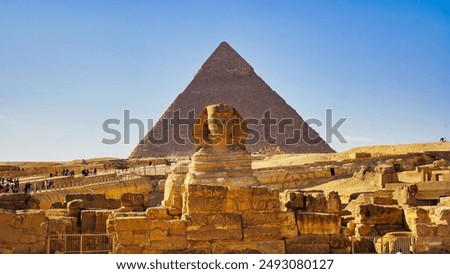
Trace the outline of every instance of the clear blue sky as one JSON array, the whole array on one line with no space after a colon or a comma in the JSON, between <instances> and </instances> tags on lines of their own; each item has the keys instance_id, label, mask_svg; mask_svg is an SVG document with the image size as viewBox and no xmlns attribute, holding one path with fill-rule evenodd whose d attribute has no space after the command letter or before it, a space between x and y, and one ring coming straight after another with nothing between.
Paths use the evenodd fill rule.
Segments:
<instances>
[{"instance_id":1,"label":"clear blue sky","mask_svg":"<svg viewBox=\"0 0 450 274\"><path fill-rule=\"evenodd\" d=\"M172 101L186 87L202 64L221 41L227 41L254 67L255 71L305 119L314 118L324 120L326 108L333 108L334 118L348 117L339 130L349 143L332 142L331 146L339 151L363 145L410 143L435 141L444 136L450 139L450 1L346 1L342 0L268 1L18 1L0 0L0 161L15 160L68 160L104 156L127 157L138 142L137 127L131 134L131 144L106 145L101 143L102 138L111 138L102 129L103 121L110 118L123 119L123 110L130 110L131 116L142 120L159 118ZM314 127L321 135L325 135L325 127Z\"/></svg>"}]
</instances>

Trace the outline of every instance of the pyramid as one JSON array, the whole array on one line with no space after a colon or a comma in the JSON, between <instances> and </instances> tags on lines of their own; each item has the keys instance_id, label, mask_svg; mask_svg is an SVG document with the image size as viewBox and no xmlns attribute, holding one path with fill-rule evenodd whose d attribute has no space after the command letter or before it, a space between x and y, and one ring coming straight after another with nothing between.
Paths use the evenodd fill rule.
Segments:
<instances>
[{"instance_id":1,"label":"pyramid","mask_svg":"<svg viewBox=\"0 0 450 274\"><path fill-rule=\"evenodd\" d=\"M194 152L194 142L191 137L193 126L200 113L206 105L221 103L234 107L247 121L250 132L246 147L249 152L256 152L262 149L279 147L281 151L288 153L329 153L334 151L313 129L309 127L295 110L290 106L257 75L252 67L226 42L222 42L206 61L186 88L172 103L153 127L131 153L130 158L177 156L191 156Z\"/></svg>"}]
</instances>

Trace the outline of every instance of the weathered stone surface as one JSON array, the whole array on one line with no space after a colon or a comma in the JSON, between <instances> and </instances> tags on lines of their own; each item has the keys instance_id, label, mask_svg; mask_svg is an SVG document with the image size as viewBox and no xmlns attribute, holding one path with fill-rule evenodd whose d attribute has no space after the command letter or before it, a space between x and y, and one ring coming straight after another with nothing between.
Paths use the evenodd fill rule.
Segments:
<instances>
[{"instance_id":1,"label":"weathered stone surface","mask_svg":"<svg viewBox=\"0 0 450 274\"><path fill-rule=\"evenodd\" d=\"M182 210L182 187L187 173L189 168L190 161L181 161L176 164L172 169L172 173L167 177L165 184L164 199L162 204L168 207L170 212L174 213L181 214ZM168 213L174 215L174 214Z\"/></svg>"},{"instance_id":2,"label":"weathered stone surface","mask_svg":"<svg viewBox=\"0 0 450 274\"><path fill-rule=\"evenodd\" d=\"M192 254L211 254L212 252L212 250L211 243L206 241L188 241L187 249L186 252Z\"/></svg>"},{"instance_id":3,"label":"weathered stone surface","mask_svg":"<svg viewBox=\"0 0 450 274\"><path fill-rule=\"evenodd\" d=\"M126 245L118 244L115 249L115 253L118 254L142 254L144 250L144 246L140 245Z\"/></svg>"},{"instance_id":4,"label":"weathered stone surface","mask_svg":"<svg viewBox=\"0 0 450 274\"><path fill-rule=\"evenodd\" d=\"M14 212L12 211L0 210L0 251L8 253L22 254L45 253L47 230L47 225L45 212L41 210L19 210Z\"/></svg>"},{"instance_id":5,"label":"weathered stone surface","mask_svg":"<svg viewBox=\"0 0 450 274\"><path fill-rule=\"evenodd\" d=\"M443 237L450 237L450 225L438 224L436 227L436 236Z\"/></svg>"},{"instance_id":6,"label":"weathered stone surface","mask_svg":"<svg viewBox=\"0 0 450 274\"><path fill-rule=\"evenodd\" d=\"M331 192L327 194L327 211L328 213L332 213L339 214L341 211L342 205L340 197L338 193L334 191Z\"/></svg>"},{"instance_id":7,"label":"weathered stone surface","mask_svg":"<svg viewBox=\"0 0 450 274\"><path fill-rule=\"evenodd\" d=\"M206 185L198 185L193 184L189 185L185 185L184 197L184 201L183 212L190 215L195 214L207 214L224 212L226 205L226 197L228 189L226 186L222 186L218 185L214 186Z\"/></svg>"},{"instance_id":8,"label":"weathered stone surface","mask_svg":"<svg viewBox=\"0 0 450 274\"><path fill-rule=\"evenodd\" d=\"M339 233L340 229L340 216L336 214L321 213L301 212L297 211L297 223L300 234L335 234Z\"/></svg>"},{"instance_id":9,"label":"weathered stone surface","mask_svg":"<svg viewBox=\"0 0 450 274\"><path fill-rule=\"evenodd\" d=\"M85 205L84 200L80 199L74 199L67 203L68 212L70 216L79 217L82 210L86 208Z\"/></svg>"},{"instance_id":10,"label":"weathered stone surface","mask_svg":"<svg viewBox=\"0 0 450 274\"><path fill-rule=\"evenodd\" d=\"M371 200L373 204L384 205L395 205L397 204L396 200L395 200L390 197L384 196L375 196L371 198Z\"/></svg>"},{"instance_id":11,"label":"weathered stone surface","mask_svg":"<svg viewBox=\"0 0 450 274\"><path fill-rule=\"evenodd\" d=\"M348 237L346 237L342 235L334 234L336 235L330 235L330 247L333 249L341 249L343 248L347 250L351 245L351 242Z\"/></svg>"},{"instance_id":12,"label":"weathered stone surface","mask_svg":"<svg viewBox=\"0 0 450 274\"><path fill-rule=\"evenodd\" d=\"M214 242L212 245L212 253L215 254L285 254L285 245L284 241L280 240L276 241L274 240L272 241L254 241L250 242L246 241L232 242L223 241L221 242Z\"/></svg>"},{"instance_id":13,"label":"weathered stone surface","mask_svg":"<svg viewBox=\"0 0 450 274\"><path fill-rule=\"evenodd\" d=\"M375 225L371 225L357 224L355 228L355 234L356 236L367 237L374 237L379 236L378 232L376 229Z\"/></svg>"},{"instance_id":14,"label":"weathered stone surface","mask_svg":"<svg viewBox=\"0 0 450 274\"><path fill-rule=\"evenodd\" d=\"M78 220L78 218L76 217L57 216L55 217L51 216L47 216L48 233L49 235L66 234L75 234L79 233Z\"/></svg>"},{"instance_id":15,"label":"weathered stone surface","mask_svg":"<svg viewBox=\"0 0 450 274\"><path fill-rule=\"evenodd\" d=\"M35 199L32 195L28 194L18 193L3 193L1 194L0 195L0 209L12 210L35 209L39 209L39 200Z\"/></svg>"},{"instance_id":16,"label":"weathered stone surface","mask_svg":"<svg viewBox=\"0 0 450 274\"><path fill-rule=\"evenodd\" d=\"M386 234L387 233L393 232L404 231L403 226L404 225L377 225L375 226L377 233L378 231L378 235L382 236Z\"/></svg>"},{"instance_id":17,"label":"weathered stone surface","mask_svg":"<svg viewBox=\"0 0 450 274\"><path fill-rule=\"evenodd\" d=\"M303 191L297 190L288 189L280 193L280 199L281 203L285 208L295 210L299 210L304 209L305 205Z\"/></svg>"},{"instance_id":18,"label":"weathered stone surface","mask_svg":"<svg viewBox=\"0 0 450 274\"><path fill-rule=\"evenodd\" d=\"M244 241L259 241L267 239L279 240L287 238L292 238L298 235L297 225L294 212L270 212L266 213L252 212L242 214L242 222Z\"/></svg>"},{"instance_id":19,"label":"weathered stone surface","mask_svg":"<svg viewBox=\"0 0 450 274\"><path fill-rule=\"evenodd\" d=\"M372 225L381 224L403 224L403 209L398 206L386 206L370 204L359 204L356 209L356 217L355 219L356 223L367 224L374 224Z\"/></svg>"},{"instance_id":20,"label":"weathered stone surface","mask_svg":"<svg viewBox=\"0 0 450 274\"><path fill-rule=\"evenodd\" d=\"M158 206L160 207L152 207L147 209L146 211L146 215L149 219L154 220L171 220L172 218L173 217L168 214L168 208L163 206Z\"/></svg>"},{"instance_id":21,"label":"weathered stone surface","mask_svg":"<svg viewBox=\"0 0 450 274\"><path fill-rule=\"evenodd\" d=\"M438 205L441 206L449 206L450 208L450 197L441 197Z\"/></svg>"},{"instance_id":22,"label":"weathered stone surface","mask_svg":"<svg viewBox=\"0 0 450 274\"><path fill-rule=\"evenodd\" d=\"M304 193L305 197L305 209L307 212L311 212L326 213L327 211L327 201L323 191L315 191L313 192L306 192Z\"/></svg>"},{"instance_id":23,"label":"weathered stone surface","mask_svg":"<svg viewBox=\"0 0 450 274\"><path fill-rule=\"evenodd\" d=\"M251 186L252 192L252 206L254 211L280 211L280 205L279 194L277 190L268 188L263 186L253 186L252 188Z\"/></svg>"},{"instance_id":24,"label":"weathered stone surface","mask_svg":"<svg viewBox=\"0 0 450 274\"><path fill-rule=\"evenodd\" d=\"M118 231L148 231L150 228L150 224L151 226L150 220L146 217L116 217L115 219L114 217L115 226L115 230Z\"/></svg>"},{"instance_id":25,"label":"weathered stone surface","mask_svg":"<svg viewBox=\"0 0 450 274\"><path fill-rule=\"evenodd\" d=\"M436 222L437 222L440 224L450 224L450 207L444 206L440 207L438 207L434 210L434 214L437 218Z\"/></svg>"},{"instance_id":26,"label":"weathered stone surface","mask_svg":"<svg viewBox=\"0 0 450 274\"><path fill-rule=\"evenodd\" d=\"M285 240L286 246L286 254L325 254L330 253L330 235L300 235L294 238Z\"/></svg>"},{"instance_id":27,"label":"weathered stone surface","mask_svg":"<svg viewBox=\"0 0 450 274\"><path fill-rule=\"evenodd\" d=\"M192 215L183 215L184 220L186 220L187 226L187 234L188 240L199 241L226 240L241 240L242 238L241 216L238 214L225 213L223 214L218 214L198 215L200 214Z\"/></svg>"},{"instance_id":28,"label":"weathered stone surface","mask_svg":"<svg viewBox=\"0 0 450 274\"><path fill-rule=\"evenodd\" d=\"M416 236L423 237L428 237L435 236L436 232L436 227L432 225L419 223L415 225L412 231Z\"/></svg>"},{"instance_id":29,"label":"weathered stone surface","mask_svg":"<svg viewBox=\"0 0 450 274\"><path fill-rule=\"evenodd\" d=\"M432 236L428 236L430 237L418 237L416 241L416 245L419 246L438 246L442 245L444 237Z\"/></svg>"},{"instance_id":30,"label":"weathered stone surface","mask_svg":"<svg viewBox=\"0 0 450 274\"><path fill-rule=\"evenodd\" d=\"M112 213L112 210L82 210L81 213L80 222L81 220L81 233L106 233L106 221L111 213Z\"/></svg>"},{"instance_id":31,"label":"weathered stone surface","mask_svg":"<svg viewBox=\"0 0 450 274\"><path fill-rule=\"evenodd\" d=\"M375 169L375 173L374 180L375 184L383 188L384 188L386 184L398 183L399 182L397 173L393 165L391 164L381 164L383 165L376 166Z\"/></svg>"},{"instance_id":32,"label":"weathered stone surface","mask_svg":"<svg viewBox=\"0 0 450 274\"><path fill-rule=\"evenodd\" d=\"M74 200L83 200L84 202L84 208L89 209L93 209L97 208L100 209L104 208L103 209L107 208L106 200L105 194L67 194L65 198L65 199L66 204Z\"/></svg>"},{"instance_id":33,"label":"weathered stone surface","mask_svg":"<svg viewBox=\"0 0 450 274\"><path fill-rule=\"evenodd\" d=\"M425 209L420 207L407 207L409 208L404 208L405 220L405 222L407 226L410 230L414 230L414 227L419 223L427 224L431 224L431 219L430 219L428 210Z\"/></svg>"},{"instance_id":34,"label":"weathered stone surface","mask_svg":"<svg viewBox=\"0 0 450 274\"><path fill-rule=\"evenodd\" d=\"M144 199L144 195L140 194L132 193L125 193L123 194L122 194L120 199L121 203L121 206L126 207L131 207L144 206L145 202Z\"/></svg>"},{"instance_id":35,"label":"weathered stone surface","mask_svg":"<svg viewBox=\"0 0 450 274\"><path fill-rule=\"evenodd\" d=\"M412 206L416 206L417 203L416 196L418 192L418 188L417 185L413 184L409 185L403 186L399 188L394 192L394 196L396 200L397 200L399 205Z\"/></svg>"}]
</instances>

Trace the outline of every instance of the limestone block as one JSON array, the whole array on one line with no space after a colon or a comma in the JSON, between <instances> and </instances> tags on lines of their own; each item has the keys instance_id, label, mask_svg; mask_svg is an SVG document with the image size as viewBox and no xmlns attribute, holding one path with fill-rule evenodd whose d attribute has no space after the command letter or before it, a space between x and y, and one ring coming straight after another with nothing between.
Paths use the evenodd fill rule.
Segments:
<instances>
[{"instance_id":1,"label":"limestone block","mask_svg":"<svg viewBox=\"0 0 450 274\"><path fill-rule=\"evenodd\" d=\"M329 244L330 242L330 235L300 235L293 238L285 240L287 246L290 245L308 245L325 244Z\"/></svg>"},{"instance_id":2,"label":"limestone block","mask_svg":"<svg viewBox=\"0 0 450 274\"><path fill-rule=\"evenodd\" d=\"M84 233L105 233L106 231L106 222L108 218L112 211L113 210L83 210L81 213L81 232Z\"/></svg>"},{"instance_id":3,"label":"limestone block","mask_svg":"<svg viewBox=\"0 0 450 274\"><path fill-rule=\"evenodd\" d=\"M170 220L169 223L169 230L168 234L172 236L174 235L183 236L181 235L186 235L187 230L186 223L186 222L187 221L179 219L181 220Z\"/></svg>"},{"instance_id":4,"label":"limestone block","mask_svg":"<svg viewBox=\"0 0 450 274\"><path fill-rule=\"evenodd\" d=\"M435 236L436 232L436 227L428 224L424 224L420 223L421 224L416 224L412 231L416 236L423 237L428 237Z\"/></svg>"},{"instance_id":5,"label":"limestone block","mask_svg":"<svg viewBox=\"0 0 450 274\"><path fill-rule=\"evenodd\" d=\"M346 249L350 247L351 246L351 242L348 237L346 237L342 235L334 234L336 235L330 235L330 247L333 249Z\"/></svg>"},{"instance_id":6,"label":"limestone block","mask_svg":"<svg viewBox=\"0 0 450 274\"><path fill-rule=\"evenodd\" d=\"M332 213L339 214L341 211L342 205L340 197L338 193L334 191L331 192L327 194L327 211L328 213Z\"/></svg>"},{"instance_id":7,"label":"limestone block","mask_svg":"<svg viewBox=\"0 0 450 274\"><path fill-rule=\"evenodd\" d=\"M448 237L444 237L443 240L443 245L446 246L450 246L450 236L446 236Z\"/></svg>"},{"instance_id":8,"label":"limestone block","mask_svg":"<svg viewBox=\"0 0 450 274\"><path fill-rule=\"evenodd\" d=\"M86 209L85 208L84 200L80 199L74 199L67 203L68 212L70 216L78 217L79 216L82 209Z\"/></svg>"},{"instance_id":9,"label":"limestone block","mask_svg":"<svg viewBox=\"0 0 450 274\"><path fill-rule=\"evenodd\" d=\"M115 253L118 254L142 254L144 250L144 246L140 245L124 245L118 244L115 249Z\"/></svg>"},{"instance_id":10,"label":"limestone block","mask_svg":"<svg viewBox=\"0 0 450 274\"><path fill-rule=\"evenodd\" d=\"M386 234L386 233L393 232L404 231L403 226L401 225L375 225L376 230L378 233L378 235L382 236Z\"/></svg>"},{"instance_id":11,"label":"limestone block","mask_svg":"<svg viewBox=\"0 0 450 274\"><path fill-rule=\"evenodd\" d=\"M223 214L214 214L202 215L198 214L192 215L183 215L183 219L187 221L187 234L188 240L201 241L224 240L242 240L241 216L238 214L225 213Z\"/></svg>"},{"instance_id":12,"label":"limestone block","mask_svg":"<svg viewBox=\"0 0 450 274\"><path fill-rule=\"evenodd\" d=\"M341 227L341 229L340 234L344 236L349 237L353 234L354 230L351 229L347 227Z\"/></svg>"},{"instance_id":13,"label":"limestone block","mask_svg":"<svg viewBox=\"0 0 450 274\"><path fill-rule=\"evenodd\" d=\"M133 241L132 244L135 245L150 245L150 243L151 239L149 233L146 231L133 231L132 236Z\"/></svg>"},{"instance_id":14,"label":"limestone block","mask_svg":"<svg viewBox=\"0 0 450 274\"><path fill-rule=\"evenodd\" d=\"M80 199L74 199L67 203L67 208L70 209L83 209L87 208L85 206L84 200Z\"/></svg>"},{"instance_id":15,"label":"limestone block","mask_svg":"<svg viewBox=\"0 0 450 274\"><path fill-rule=\"evenodd\" d=\"M106 198L105 194L67 194L65 198L66 205L67 204L71 201L76 200L83 200L84 202L84 208L86 209L91 208L89 209L98 208L106 208Z\"/></svg>"},{"instance_id":16,"label":"limestone block","mask_svg":"<svg viewBox=\"0 0 450 274\"><path fill-rule=\"evenodd\" d=\"M366 237L375 237L379 236L377 230L376 231L375 225L371 225L357 224L355 228L355 236Z\"/></svg>"},{"instance_id":17,"label":"limestone block","mask_svg":"<svg viewBox=\"0 0 450 274\"><path fill-rule=\"evenodd\" d=\"M418 237L416 243L416 245L421 246L421 245L424 246L424 245L429 246L439 246L443 244L443 237L433 236L429 236L431 237Z\"/></svg>"},{"instance_id":18,"label":"limestone block","mask_svg":"<svg viewBox=\"0 0 450 274\"><path fill-rule=\"evenodd\" d=\"M327 211L327 203L326 198L323 192L321 191L313 192L306 192L304 193L305 197L305 210L308 212L326 213Z\"/></svg>"},{"instance_id":19,"label":"limestone block","mask_svg":"<svg viewBox=\"0 0 450 274\"><path fill-rule=\"evenodd\" d=\"M304 209L304 196L302 191L296 190L288 189L280 193L280 199L281 203L284 207L288 209L297 210Z\"/></svg>"},{"instance_id":20,"label":"limestone block","mask_svg":"<svg viewBox=\"0 0 450 274\"><path fill-rule=\"evenodd\" d=\"M236 213L241 212L252 211L254 210L253 205L253 188L243 187L236 187L228 189L226 197L226 204L224 212L232 212Z\"/></svg>"},{"instance_id":21,"label":"limestone block","mask_svg":"<svg viewBox=\"0 0 450 274\"><path fill-rule=\"evenodd\" d=\"M132 193L123 193L120 198L121 204L121 206L127 207L131 207L144 206L145 202L144 199L144 195L140 194Z\"/></svg>"},{"instance_id":22,"label":"limestone block","mask_svg":"<svg viewBox=\"0 0 450 274\"><path fill-rule=\"evenodd\" d=\"M375 196L371 198L373 204L384 205L395 205L398 203L395 200L390 197L384 196Z\"/></svg>"},{"instance_id":23,"label":"limestone block","mask_svg":"<svg viewBox=\"0 0 450 274\"><path fill-rule=\"evenodd\" d=\"M280 211L280 206L279 193L277 190L262 186L252 186L252 205L254 211Z\"/></svg>"},{"instance_id":24,"label":"limestone block","mask_svg":"<svg viewBox=\"0 0 450 274\"><path fill-rule=\"evenodd\" d=\"M18 254L41 253L45 253L46 239L48 226L46 220L45 212L41 210L28 210L6 211L2 210L0 219L7 219L0 223L0 249L6 252Z\"/></svg>"},{"instance_id":25,"label":"limestone block","mask_svg":"<svg viewBox=\"0 0 450 274\"><path fill-rule=\"evenodd\" d=\"M350 254L351 252L351 247L346 247L348 248L331 248L330 253L331 254Z\"/></svg>"},{"instance_id":26,"label":"limestone block","mask_svg":"<svg viewBox=\"0 0 450 274\"><path fill-rule=\"evenodd\" d=\"M115 230L118 231L148 231L150 228L150 222L148 218L146 217L118 217L114 219L115 225Z\"/></svg>"},{"instance_id":27,"label":"limestone block","mask_svg":"<svg viewBox=\"0 0 450 274\"><path fill-rule=\"evenodd\" d=\"M250 212L242 214L242 222L244 241L254 241L271 239L276 240L280 240L286 238L292 238L298 235L298 232L294 212Z\"/></svg>"},{"instance_id":28,"label":"limestone block","mask_svg":"<svg viewBox=\"0 0 450 274\"><path fill-rule=\"evenodd\" d=\"M440 237L450 237L450 225L440 224L439 223L436 227L436 235Z\"/></svg>"},{"instance_id":29,"label":"limestone block","mask_svg":"<svg viewBox=\"0 0 450 274\"><path fill-rule=\"evenodd\" d=\"M133 236L133 233L130 231L120 231L115 234L116 236L116 244L124 245L131 245L135 244Z\"/></svg>"},{"instance_id":30,"label":"limestone block","mask_svg":"<svg viewBox=\"0 0 450 274\"><path fill-rule=\"evenodd\" d=\"M185 185L185 190L183 194L185 203L183 207L183 212L187 214L202 214L217 213L224 212L226 205L226 197L228 189L226 186L222 186L218 185L214 186L208 185L199 185L192 184L188 185Z\"/></svg>"},{"instance_id":31,"label":"limestone block","mask_svg":"<svg viewBox=\"0 0 450 274\"><path fill-rule=\"evenodd\" d=\"M151 249L160 251L158 253L166 252L169 251L173 252L174 251L178 251L185 250L187 247L187 240L186 236L170 236L165 239L161 240L152 240L151 243Z\"/></svg>"},{"instance_id":32,"label":"limestone block","mask_svg":"<svg viewBox=\"0 0 450 274\"><path fill-rule=\"evenodd\" d=\"M394 197L397 201L399 205L417 206L416 205L417 203L416 196L418 192L418 188L416 184L412 184L410 185L403 186L401 187L396 189L394 193Z\"/></svg>"},{"instance_id":33,"label":"limestone block","mask_svg":"<svg viewBox=\"0 0 450 274\"><path fill-rule=\"evenodd\" d=\"M330 240L329 235L300 235L294 238L285 240L286 246L286 253L289 254L330 254L330 247L329 242Z\"/></svg>"},{"instance_id":34,"label":"limestone block","mask_svg":"<svg viewBox=\"0 0 450 274\"><path fill-rule=\"evenodd\" d=\"M47 218L48 231L49 235L58 234L74 234L79 233L78 228L78 218L74 217L59 216L57 217L53 217Z\"/></svg>"},{"instance_id":35,"label":"limestone block","mask_svg":"<svg viewBox=\"0 0 450 274\"><path fill-rule=\"evenodd\" d=\"M404 208L405 220L405 222L407 226L410 230L413 230L417 223L430 224L431 224L431 220L430 219L428 210L418 207L407 207L409 208Z\"/></svg>"},{"instance_id":36,"label":"limestone block","mask_svg":"<svg viewBox=\"0 0 450 274\"><path fill-rule=\"evenodd\" d=\"M206 241L192 241L188 240L187 245L187 253L194 254L211 254L212 252L212 250L211 243Z\"/></svg>"},{"instance_id":37,"label":"limestone block","mask_svg":"<svg viewBox=\"0 0 450 274\"><path fill-rule=\"evenodd\" d=\"M178 163L172 168L172 172L167 178L165 184L163 204L168 207L171 215L176 215L171 213L176 213L181 214L182 204L182 186L186 176L188 169L189 161L183 161Z\"/></svg>"},{"instance_id":38,"label":"limestone block","mask_svg":"<svg viewBox=\"0 0 450 274\"><path fill-rule=\"evenodd\" d=\"M450 197L448 196L446 197L441 197L439 202L438 205L439 206L449 206L450 208Z\"/></svg>"},{"instance_id":39,"label":"limestone block","mask_svg":"<svg viewBox=\"0 0 450 274\"><path fill-rule=\"evenodd\" d=\"M319 213L303 212L297 211L297 224L300 234L335 234L339 233L340 229L340 216L336 214L323 213Z\"/></svg>"},{"instance_id":40,"label":"limestone block","mask_svg":"<svg viewBox=\"0 0 450 274\"><path fill-rule=\"evenodd\" d=\"M436 222L437 221L440 224L450 224L450 207L446 206L440 206L442 207L437 207L434 212L434 214L437 218Z\"/></svg>"},{"instance_id":41,"label":"limestone block","mask_svg":"<svg viewBox=\"0 0 450 274\"><path fill-rule=\"evenodd\" d=\"M212 245L212 253L215 254L285 254L285 243L281 240L277 241L255 241L249 242L245 241L231 242L226 241L218 242L214 242Z\"/></svg>"},{"instance_id":42,"label":"limestone block","mask_svg":"<svg viewBox=\"0 0 450 274\"><path fill-rule=\"evenodd\" d=\"M241 212L252 211L256 211L258 212L263 211L267 212L280 211L280 207L279 194L277 190L273 189L263 186L253 186L251 187L235 187L228 189L226 199L226 203L225 212L237 213Z\"/></svg>"},{"instance_id":43,"label":"limestone block","mask_svg":"<svg viewBox=\"0 0 450 274\"><path fill-rule=\"evenodd\" d=\"M157 207L152 207L147 209L146 212L147 217L152 220L169 220L173 218L170 215L169 216L167 207L161 206Z\"/></svg>"},{"instance_id":44,"label":"limestone block","mask_svg":"<svg viewBox=\"0 0 450 274\"><path fill-rule=\"evenodd\" d=\"M28 194L20 193L13 193L15 194L8 193L4 193L0 195L0 209L14 210L33 209L39 209L39 200L35 199L32 195Z\"/></svg>"},{"instance_id":45,"label":"limestone block","mask_svg":"<svg viewBox=\"0 0 450 274\"><path fill-rule=\"evenodd\" d=\"M375 224L403 224L403 209L398 206L389 206L369 204L359 204L356 209L356 217L355 219L356 223L377 225Z\"/></svg>"}]
</instances>

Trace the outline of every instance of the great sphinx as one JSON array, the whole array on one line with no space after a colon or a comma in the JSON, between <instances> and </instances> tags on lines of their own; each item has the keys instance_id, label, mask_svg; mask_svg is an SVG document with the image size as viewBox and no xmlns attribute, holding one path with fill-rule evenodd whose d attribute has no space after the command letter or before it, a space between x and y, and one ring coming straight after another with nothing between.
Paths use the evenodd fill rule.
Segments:
<instances>
[{"instance_id":1,"label":"great sphinx","mask_svg":"<svg viewBox=\"0 0 450 274\"><path fill-rule=\"evenodd\" d=\"M216 184L225 185L231 187L236 186L240 187L258 185L259 183L253 175L251 167L252 159L251 154L246 151L245 143L248 133L247 125L244 119L233 107L223 104L207 105L200 114L193 129L193 138L196 146L185 182L185 184Z\"/></svg>"}]
</instances>

